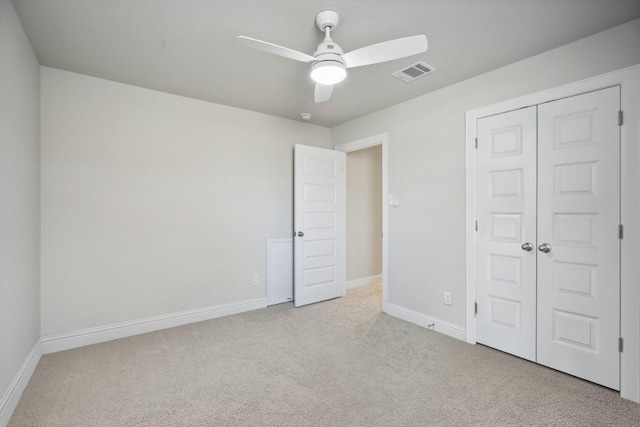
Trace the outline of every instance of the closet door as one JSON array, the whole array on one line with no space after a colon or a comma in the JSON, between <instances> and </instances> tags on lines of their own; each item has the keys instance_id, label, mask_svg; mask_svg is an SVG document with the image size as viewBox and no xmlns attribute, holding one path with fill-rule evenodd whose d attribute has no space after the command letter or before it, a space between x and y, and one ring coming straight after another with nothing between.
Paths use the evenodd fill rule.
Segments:
<instances>
[{"instance_id":1,"label":"closet door","mask_svg":"<svg viewBox=\"0 0 640 427\"><path fill-rule=\"evenodd\" d=\"M531 107L478 120L478 146L476 154L476 213L478 221L476 263L477 270L476 291L478 310L476 320L477 341L500 350L534 361L536 354L536 181L536 107Z\"/></svg>"},{"instance_id":2,"label":"closet door","mask_svg":"<svg viewBox=\"0 0 640 427\"><path fill-rule=\"evenodd\" d=\"M544 104L539 105L538 145L538 337L537 362L614 389L619 389L619 358L618 345L620 314L620 284L619 267L620 249L618 233L620 210L620 134L617 118L620 102L619 86Z\"/></svg>"}]
</instances>

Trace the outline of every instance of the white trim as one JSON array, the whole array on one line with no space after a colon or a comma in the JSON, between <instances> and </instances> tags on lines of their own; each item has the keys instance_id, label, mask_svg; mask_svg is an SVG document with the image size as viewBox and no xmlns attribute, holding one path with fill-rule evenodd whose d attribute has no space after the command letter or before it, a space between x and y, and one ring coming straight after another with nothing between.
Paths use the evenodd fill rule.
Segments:
<instances>
[{"instance_id":1,"label":"white trim","mask_svg":"<svg viewBox=\"0 0 640 427\"><path fill-rule=\"evenodd\" d=\"M475 213L475 190L474 186L476 121L480 118L617 85L621 85L621 109L624 113L624 123L621 129L621 222L624 226L624 237L621 241L621 335L624 339L624 350L621 354L621 384L620 393L622 397L640 403L640 265L637 261L640 255L640 173L637 168L640 162L640 107L640 65L631 67L559 87L472 110L466 112L466 221L466 341L473 344L476 340L474 309L475 295L475 233L474 229Z\"/></svg>"},{"instance_id":2,"label":"white trim","mask_svg":"<svg viewBox=\"0 0 640 427\"><path fill-rule=\"evenodd\" d=\"M267 307L266 298L257 299L190 310L152 317L131 321L47 336L41 338L41 348L42 354L47 354L136 335L221 317L245 312Z\"/></svg>"},{"instance_id":3,"label":"white trim","mask_svg":"<svg viewBox=\"0 0 640 427\"><path fill-rule=\"evenodd\" d=\"M346 289L352 289L360 287L365 286L381 283L382 281L382 275L378 275L374 276L366 277L358 279L350 280L346 282Z\"/></svg>"},{"instance_id":4,"label":"white trim","mask_svg":"<svg viewBox=\"0 0 640 427\"><path fill-rule=\"evenodd\" d=\"M389 254L389 227L388 222L389 214L387 200L388 200L389 176L388 170L389 158L389 135L385 132L336 146L335 150L347 153L379 145L381 145L382 157L382 311L388 314L389 276L388 278L389 264L388 258Z\"/></svg>"},{"instance_id":5,"label":"white trim","mask_svg":"<svg viewBox=\"0 0 640 427\"><path fill-rule=\"evenodd\" d=\"M465 112L466 124L466 222L465 226L466 244L466 289L465 293L466 299L465 310L466 318L465 323L466 337L465 339L467 343L476 344L476 331L475 312L476 290L475 284L476 270L476 265L475 261L476 255L475 210L475 140L477 133L477 116L470 113L472 112Z\"/></svg>"},{"instance_id":6,"label":"white trim","mask_svg":"<svg viewBox=\"0 0 640 427\"><path fill-rule=\"evenodd\" d=\"M335 147L335 151L341 151L347 153L364 149L383 144L383 138L385 138L389 135L386 133L382 133L384 134L379 134L342 144Z\"/></svg>"},{"instance_id":7,"label":"white trim","mask_svg":"<svg viewBox=\"0 0 640 427\"><path fill-rule=\"evenodd\" d=\"M387 314L400 319L437 332L444 334L462 341L465 341L465 328L461 326L436 318L428 316L418 312L390 303L387 306Z\"/></svg>"},{"instance_id":8,"label":"white trim","mask_svg":"<svg viewBox=\"0 0 640 427\"><path fill-rule=\"evenodd\" d=\"M41 340L39 339L27 357L16 375L6 391L0 400L0 426L6 426L8 423L19 401L21 396L29 381L41 357Z\"/></svg>"}]
</instances>

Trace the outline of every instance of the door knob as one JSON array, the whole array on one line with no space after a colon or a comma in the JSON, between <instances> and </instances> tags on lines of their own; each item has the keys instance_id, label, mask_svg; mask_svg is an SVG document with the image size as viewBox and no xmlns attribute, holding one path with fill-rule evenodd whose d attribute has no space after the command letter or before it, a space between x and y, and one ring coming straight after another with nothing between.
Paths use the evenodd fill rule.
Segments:
<instances>
[{"instance_id":1,"label":"door knob","mask_svg":"<svg viewBox=\"0 0 640 427\"><path fill-rule=\"evenodd\" d=\"M527 242L527 243L522 244L521 248L526 251L528 252L533 250L534 247L532 243Z\"/></svg>"},{"instance_id":2,"label":"door knob","mask_svg":"<svg viewBox=\"0 0 640 427\"><path fill-rule=\"evenodd\" d=\"M304 236L304 232L300 231L297 233L298 237L302 237Z\"/></svg>"},{"instance_id":3,"label":"door knob","mask_svg":"<svg viewBox=\"0 0 640 427\"><path fill-rule=\"evenodd\" d=\"M544 253L549 253L551 250L552 249L550 244L546 243L542 243L544 244L539 245L538 250Z\"/></svg>"}]
</instances>

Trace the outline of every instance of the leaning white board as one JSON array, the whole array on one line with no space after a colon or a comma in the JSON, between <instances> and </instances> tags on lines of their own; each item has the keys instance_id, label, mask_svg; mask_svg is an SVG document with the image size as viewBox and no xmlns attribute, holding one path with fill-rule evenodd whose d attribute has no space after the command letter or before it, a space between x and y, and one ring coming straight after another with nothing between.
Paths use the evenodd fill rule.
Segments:
<instances>
[{"instance_id":1,"label":"leaning white board","mask_svg":"<svg viewBox=\"0 0 640 427\"><path fill-rule=\"evenodd\" d=\"M293 238L275 238L267 240L267 280L266 284L267 290L267 306L293 301Z\"/></svg>"}]
</instances>

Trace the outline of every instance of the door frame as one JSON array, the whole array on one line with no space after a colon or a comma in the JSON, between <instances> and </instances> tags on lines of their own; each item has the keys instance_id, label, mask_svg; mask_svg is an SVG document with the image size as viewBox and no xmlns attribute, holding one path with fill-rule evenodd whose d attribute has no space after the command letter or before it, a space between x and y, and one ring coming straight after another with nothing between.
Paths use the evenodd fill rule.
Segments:
<instances>
[{"instance_id":1,"label":"door frame","mask_svg":"<svg viewBox=\"0 0 640 427\"><path fill-rule=\"evenodd\" d=\"M388 216L388 151L389 137L387 132L356 140L336 146L334 150L348 153L380 145L382 153L382 312L387 313L389 284L388 279L388 243L389 239Z\"/></svg>"},{"instance_id":2,"label":"door frame","mask_svg":"<svg viewBox=\"0 0 640 427\"><path fill-rule=\"evenodd\" d=\"M637 261L640 256L640 175L638 171L640 163L640 107L640 64L631 67L539 92L471 110L465 112L466 128L466 285L466 341L471 344L476 344L476 328L474 311L476 298L475 285L476 236L475 231L475 155L476 121L481 118L548 102L614 86L621 86L621 104L620 108L624 115L623 124L620 129L621 141L621 222L624 227L624 235L621 241L620 261L621 275L620 334L624 341L623 351L620 355L620 395L624 398L640 403L640 265Z\"/></svg>"}]
</instances>

